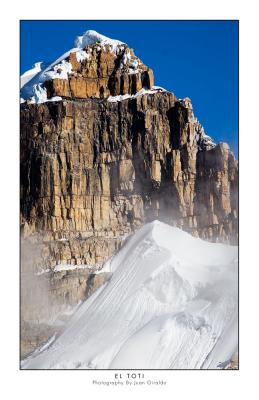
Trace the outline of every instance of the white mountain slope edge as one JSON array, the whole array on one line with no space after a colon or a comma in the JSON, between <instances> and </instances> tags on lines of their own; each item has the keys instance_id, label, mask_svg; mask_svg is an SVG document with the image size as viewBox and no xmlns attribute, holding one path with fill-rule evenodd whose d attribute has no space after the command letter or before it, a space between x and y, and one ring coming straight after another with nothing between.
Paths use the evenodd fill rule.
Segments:
<instances>
[{"instance_id":1,"label":"white mountain slope edge","mask_svg":"<svg viewBox=\"0 0 259 400\"><path fill-rule=\"evenodd\" d=\"M232 356L237 351L238 339L238 314L237 247L206 242L193 237L187 233L158 221L154 221L142 227L135 235L128 239L120 251L103 266L111 272L111 279L80 306L69 322L64 332L42 351L31 356L22 363L23 369L65 369L69 368L104 369L202 369L220 368L228 363Z\"/></svg>"}]
</instances>

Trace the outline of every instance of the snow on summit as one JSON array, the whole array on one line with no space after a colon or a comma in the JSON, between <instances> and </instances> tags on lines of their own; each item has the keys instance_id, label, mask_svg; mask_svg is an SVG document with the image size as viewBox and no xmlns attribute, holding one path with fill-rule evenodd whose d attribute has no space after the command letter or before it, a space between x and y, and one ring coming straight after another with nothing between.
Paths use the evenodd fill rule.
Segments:
<instances>
[{"instance_id":1,"label":"snow on summit","mask_svg":"<svg viewBox=\"0 0 259 400\"><path fill-rule=\"evenodd\" d=\"M98 43L102 45L108 45L112 46L114 50L115 50L117 46L125 44L126 43L121 42L121 41L109 38L93 30L87 30L82 36L78 36L75 41L75 46L78 48L84 48L88 46L88 45L92 45Z\"/></svg>"},{"instance_id":2,"label":"snow on summit","mask_svg":"<svg viewBox=\"0 0 259 400\"><path fill-rule=\"evenodd\" d=\"M228 363L237 349L238 334L237 321L237 247L227 245L211 243L195 238L183 231L160 222L155 221L144 226L128 240L117 254L104 265L104 269L111 272L111 279L83 303L73 316L62 334L41 352L37 352L23 361L22 368L37 369L65 368L104 369L198 369L220 368Z\"/></svg>"},{"instance_id":3,"label":"snow on summit","mask_svg":"<svg viewBox=\"0 0 259 400\"><path fill-rule=\"evenodd\" d=\"M112 96L109 91L105 99L110 103L115 103L147 95L149 96L161 92L169 92L161 87L157 86L153 86L153 82L148 87L142 83L144 79L141 73L148 69L126 44L116 39L109 38L93 30L88 30L83 35L79 36L75 39L75 47L67 51L53 62L48 65L46 63L38 62L28 71L21 76L21 102L37 103L36 104L55 101L61 101L63 95L66 96L70 89L56 93L50 95L51 91L47 92L46 81L61 80L68 81L67 87L70 87L70 79L78 77L78 73L77 69L72 67L70 55L75 52L77 62L81 63L87 60L86 64L89 69L93 68L91 61L93 50L90 46L97 45L95 50L100 51L101 49L113 53L119 64L119 73L129 75L125 81L125 92L119 94L122 86ZM200 151L204 148L212 148L216 145L211 138L205 134L204 130L200 124L196 121L196 138ZM132 78L137 76L141 85L133 93L130 88L137 86L132 84L127 86L128 82L134 82ZM181 100L184 107L189 107L191 103L190 99L186 99ZM97 93L92 93L89 97L95 97ZM91 87L92 81L91 82L87 84ZM79 86L83 86L81 81ZM110 85L106 82L107 87ZM90 95L87 92L86 96Z\"/></svg>"},{"instance_id":4,"label":"snow on summit","mask_svg":"<svg viewBox=\"0 0 259 400\"><path fill-rule=\"evenodd\" d=\"M36 63L31 70L25 72L21 77L21 102L29 101L31 103L43 103L49 101L58 101L63 99L61 97L47 98L47 90L44 84L47 81L55 79L59 79L68 80L69 76L74 74L72 66L69 60L70 53L75 53L77 61L80 62L91 59L92 49L88 47L97 44L97 50L105 49L103 50L113 52L117 56L122 55L120 62L120 67L122 71L126 64L129 66L128 75L141 73L143 64L141 62L134 54L134 57L126 44L118 40L109 38L93 30L87 30L82 36L78 36L75 40L75 47L67 51L56 60L49 65L46 65L40 62ZM137 92L137 96L141 96L147 94L152 94L165 89L153 86L150 91L142 89ZM115 102L135 97L128 94L123 95L125 96L110 96L109 101Z\"/></svg>"},{"instance_id":5,"label":"snow on summit","mask_svg":"<svg viewBox=\"0 0 259 400\"><path fill-rule=\"evenodd\" d=\"M87 53L82 50L93 44L100 43L101 46L108 45L111 47L111 51L116 53L118 46L125 45L124 43L118 40L111 39L93 30L87 30L82 36L78 36L75 41L75 47L69 50L48 66L40 62L35 63L31 70L29 70L22 74L21 79L21 102L28 100L32 103L42 103L48 101L54 101L63 100L60 98L47 98L47 93L46 89L43 85L45 81L53 79L68 79L68 74L72 72L72 65L66 61L70 53L76 52L77 61L81 61L87 57Z\"/></svg>"}]
</instances>

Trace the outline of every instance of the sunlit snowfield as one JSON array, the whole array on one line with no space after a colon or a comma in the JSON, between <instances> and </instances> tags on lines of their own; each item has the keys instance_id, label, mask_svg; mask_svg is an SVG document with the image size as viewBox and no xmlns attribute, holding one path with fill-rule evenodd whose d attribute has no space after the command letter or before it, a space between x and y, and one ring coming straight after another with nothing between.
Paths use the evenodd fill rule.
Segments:
<instances>
[{"instance_id":1,"label":"sunlit snowfield","mask_svg":"<svg viewBox=\"0 0 259 400\"><path fill-rule=\"evenodd\" d=\"M110 260L104 264L104 270L112 272L110 280L81 305L74 315L63 333L40 352L36 352L22 363L22 368L37 369L67 368L104 369L179 369L222 368L227 364L237 349L238 339L237 317L238 319L237 247L206 242L195 238L183 231L160 222L156 221L146 225L127 241L121 250Z\"/></svg>"}]
</instances>

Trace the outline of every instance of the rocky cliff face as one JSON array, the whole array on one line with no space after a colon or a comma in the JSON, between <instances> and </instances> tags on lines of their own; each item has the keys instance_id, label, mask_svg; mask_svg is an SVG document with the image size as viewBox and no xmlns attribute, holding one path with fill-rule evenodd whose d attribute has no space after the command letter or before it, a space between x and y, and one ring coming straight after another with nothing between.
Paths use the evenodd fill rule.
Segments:
<instances>
[{"instance_id":1,"label":"rocky cliff face","mask_svg":"<svg viewBox=\"0 0 259 400\"><path fill-rule=\"evenodd\" d=\"M102 100L77 99L39 104L23 104L21 112L21 140L22 160L21 177L22 223L24 235L42 234L45 240L56 243L53 255L56 261L95 264L101 262L115 251L114 239L128 234L145 222L157 218L182 228L205 239L235 242L237 238L237 164L227 144L221 143L215 146L204 137L199 124L195 118L189 101L178 101L173 94L166 92L157 92L117 102Z\"/></svg>"},{"instance_id":2,"label":"rocky cliff face","mask_svg":"<svg viewBox=\"0 0 259 400\"><path fill-rule=\"evenodd\" d=\"M133 232L145 222L158 219L179 227L206 240L237 243L237 196L238 174L237 162L226 143L214 144L194 116L190 99L178 100L175 95L161 88L153 87L153 71L143 64L124 43L99 39L88 40L89 36L80 42L83 47L71 50L66 55L37 76L23 88L23 96L27 94L27 100L21 106L21 212L22 238L36 245L41 244L41 250L32 259L34 272L44 268L53 271L56 264L99 265L118 250L126 236ZM82 299L81 293L75 300Z\"/></svg>"},{"instance_id":3,"label":"rocky cliff face","mask_svg":"<svg viewBox=\"0 0 259 400\"><path fill-rule=\"evenodd\" d=\"M143 87L149 88L153 86L153 71L147 67L134 55L133 51L123 44L117 47L116 52L114 52L111 45L107 44L102 47L95 44L89 46L80 52L73 52L69 54L67 60L71 67L71 72L66 80L57 78L44 82L47 89L48 97L59 96L65 96L71 98L106 98L112 96L137 93Z\"/></svg>"}]
</instances>

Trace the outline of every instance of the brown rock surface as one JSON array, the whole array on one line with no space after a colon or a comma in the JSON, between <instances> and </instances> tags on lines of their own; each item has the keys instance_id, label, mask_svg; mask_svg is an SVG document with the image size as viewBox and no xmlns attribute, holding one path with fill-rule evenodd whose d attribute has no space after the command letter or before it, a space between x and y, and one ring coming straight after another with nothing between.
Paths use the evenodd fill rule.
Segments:
<instances>
[{"instance_id":1,"label":"brown rock surface","mask_svg":"<svg viewBox=\"0 0 259 400\"><path fill-rule=\"evenodd\" d=\"M45 82L44 85L47 88L48 98L56 96L75 98L106 98L110 96L114 96L128 94L134 94L144 87L151 88L154 83L154 79L152 70L143 64L134 54L133 50L128 48L127 44L122 44L113 52L112 47L108 45L101 46L97 43L89 46L82 51L83 59L79 62L75 51L70 53L66 60L72 65L72 70L67 79L62 79L56 78Z\"/></svg>"},{"instance_id":2,"label":"brown rock surface","mask_svg":"<svg viewBox=\"0 0 259 400\"><path fill-rule=\"evenodd\" d=\"M237 163L227 144L221 143L215 146L203 139L200 126L194 116L189 102L178 101L170 92L158 92L114 103L103 100L67 100L62 102L38 104L23 104L21 112L21 208L23 232L25 237L42 236L48 248L47 253L57 262L69 262L73 259L92 264L101 262L112 254L119 246L120 238L134 231L139 225L156 218L177 226L205 239L237 243Z\"/></svg>"}]
</instances>

